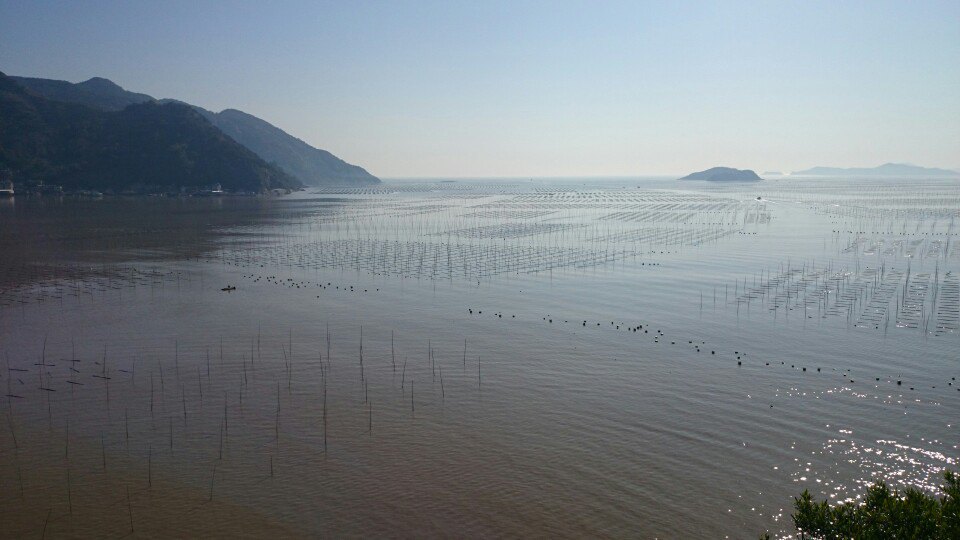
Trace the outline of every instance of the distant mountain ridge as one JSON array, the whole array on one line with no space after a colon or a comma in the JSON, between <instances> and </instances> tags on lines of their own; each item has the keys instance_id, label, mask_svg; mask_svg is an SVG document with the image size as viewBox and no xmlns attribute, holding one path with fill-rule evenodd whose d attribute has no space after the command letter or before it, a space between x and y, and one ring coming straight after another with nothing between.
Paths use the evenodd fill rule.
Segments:
<instances>
[{"instance_id":1,"label":"distant mountain ridge","mask_svg":"<svg viewBox=\"0 0 960 540\"><path fill-rule=\"evenodd\" d=\"M205 187L219 184L227 191L262 192L273 189L292 189L302 186L300 182L282 170L268 163L214 126L195 110L185 105L173 103L162 104L152 101L129 105L120 110L109 111L72 102L55 101L28 90L0 72L0 168L8 172L17 184L56 184L71 189L153 192Z\"/></svg>"},{"instance_id":2,"label":"distant mountain ridge","mask_svg":"<svg viewBox=\"0 0 960 540\"><path fill-rule=\"evenodd\" d=\"M752 170L743 170L727 167L715 167L702 171L692 173L679 180L698 180L718 182L735 182L758 181L763 180Z\"/></svg>"},{"instance_id":3,"label":"distant mountain ridge","mask_svg":"<svg viewBox=\"0 0 960 540\"><path fill-rule=\"evenodd\" d=\"M381 181L361 167L346 162L327 151L318 149L259 118L239 110L229 109L216 113L201 108L195 107L209 121L235 140L253 151L266 161L277 165L306 184L333 184L366 185L378 183Z\"/></svg>"},{"instance_id":4,"label":"distant mountain ridge","mask_svg":"<svg viewBox=\"0 0 960 540\"><path fill-rule=\"evenodd\" d=\"M877 167L869 168L852 168L818 167L790 173L799 176L851 176L884 177L906 176L917 177L949 177L960 176L960 172L936 168L929 168L906 164L887 163Z\"/></svg>"},{"instance_id":5,"label":"distant mountain ridge","mask_svg":"<svg viewBox=\"0 0 960 540\"><path fill-rule=\"evenodd\" d=\"M98 109L116 111L120 110L129 105L141 103L154 100L151 96L128 91L107 79L96 77L80 83L71 83L66 81L26 77L8 76L21 86L30 90L50 100L77 103Z\"/></svg>"},{"instance_id":6,"label":"distant mountain ridge","mask_svg":"<svg viewBox=\"0 0 960 540\"><path fill-rule=\"evenodd\" d=\"M148 95L128 91L106 79L95 78L79 83L38 78L11 77L15 82L48 99L79 104L106 111L118 111L128 106L148 102L177 102L193 107L212 124L234 140L252 151L265 161L276 165L305 184L312 185L366 185L379 183L379 179L361 167L347 163L329 152L316 148L261 119L238 110L228 109L217 113L186 103L169 99L158 100Z\"/></svg>"}]
</instances>

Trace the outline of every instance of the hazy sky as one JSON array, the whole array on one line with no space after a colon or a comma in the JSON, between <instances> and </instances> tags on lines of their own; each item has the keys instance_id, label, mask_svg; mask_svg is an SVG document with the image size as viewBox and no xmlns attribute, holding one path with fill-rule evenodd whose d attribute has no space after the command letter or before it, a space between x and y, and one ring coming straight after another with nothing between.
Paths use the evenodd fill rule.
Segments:
<instances>
[{"instance_id":1,"label":"hazy sky","mask_svg":"<svg viewBox=\"0 0 960 540\"><path fill-rule=\"evenodd\" d=\"M689 2L491 2L320 2L74 1L0 0L0 72L77 81L103 76L131 90L180 99L211 109L236 108L252 113L379 176L553 176L675 174L720 165L767 170L796 170L816 165L869 166L891 161L960 169L960 1L930 2Z\"/></svg>"}]
</instances>

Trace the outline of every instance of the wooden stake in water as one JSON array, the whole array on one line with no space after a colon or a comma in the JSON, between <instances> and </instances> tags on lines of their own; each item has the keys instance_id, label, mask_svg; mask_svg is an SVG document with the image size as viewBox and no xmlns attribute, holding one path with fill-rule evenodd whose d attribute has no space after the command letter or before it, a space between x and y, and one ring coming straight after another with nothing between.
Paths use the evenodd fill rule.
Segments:
<instances>
[{"instance_id":1,"label":"wooden stake in water","mask_svg":"<svg viewBox=\"0 0 960 540\"><path fill-rule=\"evenodd\" d=\"M132 512L132 508L130 500L129 486L126 486L126 496L128 509L128 513L130 525L130 532L133 533L134 531L133 519Z\"/></svg>"},{"instance_id":2,"label":"wooden stake in water","mask_svg":"<svg viewBox=\"0 0 960 540\"><path fill-rule=\"evenodd\" d=\"M67 470L67 483L68 501L68 505L69 513L72 517L72 502L71 487L71 483L70 468L68 463Z\"/></svg>"},{"instance_id":3,"label":"wooden stake in water","mask_svg":"<svg viewBox=\"0 0 960 540\"><path fill-rule=\"evenodd\" d=\"M323 412L322 410L323 421L324 452L325 456L327 452L327 433L328 429L327 414L327 380L324 376L323 383Z\"/></svg>"},{"instance_id":4,"label":"wooden stake in water","mask_svg":"<svg viewBox=\"0 0 960 540\"><path fill-rule=\"evenodd\" d=\"M8 423L14 443L15 449L19 448L15 432L13 423L12 418L8 411Z\"/></svg>"},{"instance_id":5,"label":"wooden stake in water","mask_svg":"<svg viewBox=\"0 0 960 540\"><path fill-rule=\"evenodd\" d=\"M211 478L210 486L209 501L213 501L213 495L214 483L216 468L216 464L214 464L212 473Z\"/></svg>"},{"instance_id":6,"label":"wooden stake in water","mask_svg":"<svg viewBox=\"0 0 960 540\"><path fill-rule=\"evenodd\" d=\"M442 371L442 366L438 366L440 379L442 396L442 399L445 399L445 393L443 380Z\"/></svg>"}]
</instances>

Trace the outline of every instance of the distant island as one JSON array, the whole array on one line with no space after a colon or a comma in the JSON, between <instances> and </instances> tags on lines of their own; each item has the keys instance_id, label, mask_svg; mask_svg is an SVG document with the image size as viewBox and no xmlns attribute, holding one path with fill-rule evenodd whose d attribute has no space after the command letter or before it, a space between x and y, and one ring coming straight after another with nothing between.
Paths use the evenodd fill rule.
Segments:
<instances>
[{"instance_id":1,"label":"distant island","mask_svg":"<svg viewBox=\"0 0 960 540\"><path fill-rule=\"evenodd\" d=\"M380 180L361 167L346 162L327 151L316 148L261 119L238 110L230 109L217 113L177 100L168 99L158 100L145 94L128 91L108 79L96 77L80 83L74 83L58 80L12 76L8 79L35 96L51 101L81 105L104 112L119 112L131 106L149 104L163 105L171 103L192 108L216 129L255 154L265 162L278 168L304 185L340 185L351 186L378 184Z\"/></svg>"},{"instance_id":2,"label":"distant island","mask_svg":"<svg viewBox=\"0 0 960 540\"><path fill-rule=\"evenodd\" d=\"M763 180L752 170L743 170L726 167L716 167L706 170L689 174L679 180L698 180L716 182L750 182Z\"/></svg>"},{"instance_id":3,"label":"distant island","mask_svg":"<svg viewBox=\"0 0 960 540\"><path fill-rule=\"evenodd\" d=\"M863 177L955 177L960 176L960 172L936 168L929 168L906 164L887 163L877 167L869 168L847 168L825 167L816 167L800 171L793 172L792 175L801 176L835 176L850 177L854 176Z\"/></svg>"}]
</instances>

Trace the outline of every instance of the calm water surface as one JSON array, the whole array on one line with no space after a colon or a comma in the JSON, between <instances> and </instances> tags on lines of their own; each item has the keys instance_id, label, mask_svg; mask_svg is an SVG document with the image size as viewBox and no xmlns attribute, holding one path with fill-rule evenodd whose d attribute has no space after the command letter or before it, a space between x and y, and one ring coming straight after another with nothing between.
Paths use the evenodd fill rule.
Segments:
<instances>
[{"instance_id":1,"label":"calm water surface","mask_svg":"<svg viewBox=\"0 0 960 540\"><path fill-rule=\"evenodd\" d=\"M955 181L788 180L726 186L651 179L548 181L397 182L362 190L312 190L277 199L21 199L0 201L0 342L4 427L0 432L0 532L3 536L156 534L457 536L748 537L789 533L792 497L804 489L837 501L858 498L873 480L936 490L943 469L957 469L960 357L960 185Z\"/></svg>"}]
</instances>

